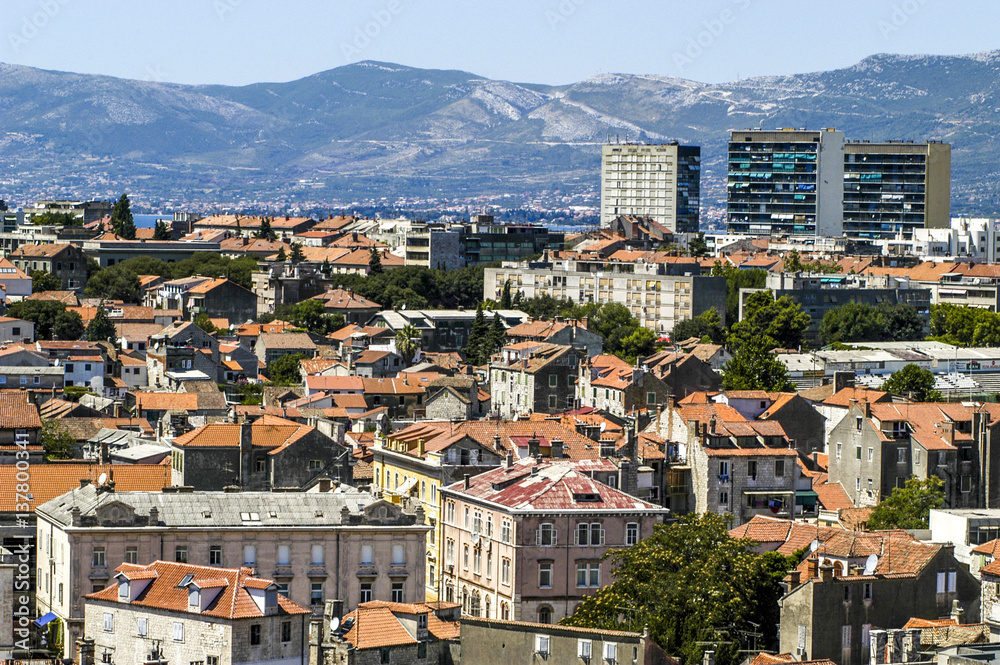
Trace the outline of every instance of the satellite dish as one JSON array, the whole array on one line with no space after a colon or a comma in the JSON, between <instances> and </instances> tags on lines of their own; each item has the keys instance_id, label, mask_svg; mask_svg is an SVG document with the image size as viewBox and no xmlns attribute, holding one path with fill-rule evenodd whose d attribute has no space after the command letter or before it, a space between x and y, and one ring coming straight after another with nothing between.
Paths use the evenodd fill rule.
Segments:
<instances>
[{"instance_id":1,"label":"satellite dish","mask_svg":"<svg viewBox=\"0 0 1000 665\"><path fill-rule=\"evenodd\" d=\"M809 549L810 552L814 552L819 548L820 542L818 539L814 539L810 544Z\"/></svg>"},{"instance_id":2,"label":"satellite dish","mask_svg":"<svg viewBox=\"0 0 1000 665\"><path fill-rule=\"evenodd\" d=\"M108 475L106 472L102 472L99 477L98 480L98 484L103 486L107 481L108 477Z\"/></svg>"},{"instance_id":3,"label":"satellite dish","mask_svg":"<svg viewBox=\"0 0 1000 665\"><path fill-rule=\"evenodd\" d=\"M599 429L601 433L605 433L607 426L607 422L605 421L601 421Z\"/></svg>"},{"instance_id":4,"label":"satellite dish","mask_svg":"<svg viewBox=\"0 0 1000 665\"><path fill-rule=\"evenodd\" d=\"M515 414L512 419L513 422L517 422L518 420L518 414Z\"/></svg>"},{"instance_id":5,"label":"satellite dish","mask_svg":"<svg viewBox=\"0 0 1000 665\"><path fill-rule=\"evenodd\" d=\"M870 575L874 574L874 573L879 561L879 559L877 555L873 553L867 557L863 573L863 575Z\"/></svg>"},{"instance_id":6,"label":"satellite dish","mask_svg":"<svg viewBox=\"0 0 1000 665\"><path fill-rule=\"evenodd\" d=\"M336 632L339 628L341 624L340 618L336 617L331 618L329 625L331 632Z\"/></svg>"}]
</instances>

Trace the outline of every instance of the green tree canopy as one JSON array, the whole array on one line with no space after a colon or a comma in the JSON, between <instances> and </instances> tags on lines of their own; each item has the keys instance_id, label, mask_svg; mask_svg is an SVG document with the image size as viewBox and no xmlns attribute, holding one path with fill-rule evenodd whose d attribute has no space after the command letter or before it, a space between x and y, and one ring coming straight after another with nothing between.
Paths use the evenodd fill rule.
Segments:
<instances>
[{"instance_id":1,"label":"green tree canopy","mask_svg":"<svg viewBox=\"0 0 1000 665\"><path fill-rule=\"evenodd\" d=\"M93 342L100 341L106 341L115 342L118 338L116 329L107 312L103 307L98 307L86 330L86 339Z\"/></svg>"},{"instance_id":2,"label":"green tree canopy","mask_svg":"<svg viewBox=\"0 0 1000 665\"><path fill-rule=\"evenodd\" d=\"M305 258L301 243L292 243L291 246L290 258L290 262L294 264L301 263Z\"/></svg>"},{"instance_id":3,"label":"green tree canopy","mask_svg":"<svg viewBox=\"0 0 1000 665\"><path fill-rule=\"evenodd\" d=\"M326 313L325 306L322 300L311 298L295 304L284 304L275 309L275 318L287 321L298 327L304 328L316 334L324 335L344 327L345 323L344 317L340 314L332 315Z\"/></svg>"},{"instance_id":4,"label":"green tree canopy","mask_svg":"<svg viewBox=\"0 0 1000 665\"><path fill-rule=\"evenodd\" d=\"M57 317L66 311L66 307L63 303L56 301L30 300L24 300L20 302L13 303L8 307L7 314L12 317L34 322L35 328L35 338L39 340L53 340L54 328Z\"/></svg>"},{"instance_id":5,"label":"green tree canopy","mask_svg":"<svg viewBox=\"0 0 1000 665\"><path fill-rule=\"evenodd\" d=\"M935 379L933 373L916 365L911 363L891 375L883 384L881 389L890 393L907 397L917 402L938 401L943 400L940 392L934 389Z\"/></svg>"},{"instance_id":6,"label":"green tree canopy","mask_svg":"<svg viewBox=\"0 0 1000 665\"><path fill-rule=\"evenodd\" d=\"M127 194L123 193L113 207L110 218L113 230L116 235L128 240L133 240L136 236L136 229Z\"/></svg>"},{"instance_id":7,"label":"green tree canopy","mask_svg":"<svg viewBox=\"0 0 1000 665\"><path fill-rule=\"evenodd\" d=\"M765 287L766 283L767 272L761 269L743 270L738 269L728 263L724 264L720 261L716 261L710 275L726 277L726 319L727 325L731 325L739 319L739 303L740 289L746 288L761 289Z\"/></svg>"},{"instance_id":8,"label":"green tree canopy","mask_svg":"<svg viewBox=\"0 0 1000 665\"><path fill-rule=\"evenodd\" d=\"M66 427L57 420L53 419L43 419L40 437L46 457L51 460L74 459L76 450L76 440Z\"/></svg>"},{"instance_id":9,"label":"green tree canopy","mask_svg":"<svg viewBox=\"0 0 1000 665\"><path fill-rule=\"evenodd\" d=\"M33 270L30 275L32 280L32 292L37 293L47 291L60 290L62 287L62 282L59 278L44 270Z\"/></svg>"},{"instance_id":10,"label":"green tree canopy","mask_svg":"<svg viewBox=\"0 0 1000 665\"><path fill-rule=\"evenodd\" d=\"M377 248L373 247L370 251L369 266L369 274L380 274L384 272L380 254Z\"/></svg>"},{"instance_id":11,"label":"green tree canopy","mask_svg":"<svg viewBox=\"0 0 1000 665\"><path fill-rule=\"evenodd\" d=\"M31 217L31 224L38 226L68 226L70 227L83 225L83 217L67 212L48 211Z\"/></svg>"},{"instance_id":12,"label":"green tree canopy","mask_svg":"<svg viewBox=\"0 0 1000 665\"><path fill-rule=\"evenodd\" d=\"M267 373L272 384L286 386L297 385L301 383L301 375L299 366L299 362L309 357L305 354L301 353L296 353L292 354L285 354L267 366Z\"/></svg>"},{"instance_id":13,"label":"green tree canopy","mask_svg":"<svg viewBox=\"0 0 1000 665\"><path fill-rule=\"evenodd\" d=\"M961 346L1000 346L1000 315L985 309L951 304L931 305L930 335L937 340Z\"/></svg>"},{"instance_id":14,"label":"green tree canopy","mask_svg":"<svg viewBox=\"0 0 1000 665\"><path fill-rule=\"evenodd\" d=\"M917 340L923 338L923 322L915 307L903 303L893 304L884 303L874 306L864 303L850 302L829 311L824 315L819 331L820 338L823 344L830 344L854 342L905 341Z\"/></svg>"},{"instance_id":15,"label":"green tree canopy","mask_svg":"<svg viewBox=\"0 0 1000 665\"><path fill-rule=\"evenodd\" d=\"M692 238L688 244L688 250L691 256L696 257L703 257L708 255L709 249L705 239L705 235L703 232L699 232L696 237Z\"/></svg>"},{"instance_id":16,"label":"green tree canopy","mask_svg":"<svg viewBox=\"0 0 1000 665\"><path fill-rule=\"evenodd\" d=\"M804 334L810 323L810 316L802 311L801 307L787 296L782 296L776 300L770 290L752 292L745 299L743 319L731 326L728 344L735 350L748 341L764 339L765 345L771 348L796 348L801 346Z\"/></svg>"},{"instance_id":17,"label":"green tree canopy","mask_svg":"<svg viewBox=\"0 0 1000 665\"><path fill-rule=\"evenodd\" d=\"M512 309L513 303L511 292L511 283L509 279L507 279L504 284L501 297L500 304L500 309Z\"/></svg>"},{"instance_id":18,"label":"green tree canopy","mask_svg":"<svg viewBox=\"0 0 1000 665\"><path fill-rule=\"evenodd\" d=\"M775 357L767 340L762 337L754 337L741 344L731 360L723 366L722 386L724 390L764 390L770 392L787 392L796 389L788 377L787 369L783 363Z\"/></svg>"},{"instance_id":19,"label":"green tree canopy","mask_svg":"<svg viewBox=\"0 0 1000 665\"><path fill-rule=\"evenodd\" d=\"M153 240L162 241L167 241L171 240L171 231L167 224L164 220L158 220L155 222L154 229Z\"/></svg>"},{"instance_id":20,"label":"green tree canopy","mask_svg":"<svg viewBox=\"0 0 1000 665\"><path fill-rule=\"evenodd\" d=\"M82 318L79 313L74 311L64 310L56 315L53 325L52 333L55 340L72 341L80 340L85 332L85 328Z\"/></svg>"},{"instance_id":21,"label":"green tree canopy","mask_svg":"<svg viewBox=\"0 0 1000 665\"><path fill-rule=\"evenodd\" d=\"M939 477L932 475L925 479L913 477L906 481L905 486L893 488L889 496L874 508L867 522L867 529L874 530L895 528L906 529L927 529L929 524L929 511L944 504L944 483Z\"/></svg>"},{"instance_id":22,"label":"green tree canopy","mask_svg":"<svg viewBox=\"0 0 1000 665\"><path fill-rule=\"evenodd\" d=\"M196 326L206 333L211 335L216 333L220 330L212 323L211 318L207 313L203 312L197 314L192 321Z\"/></svg>"},{"instance_id":23,"label":"green tree canopy","mask_svg":"<svg viewBox=\"0 0 1000 665\"><path fill-rule=\"evenodd\" d=\"M284 244L278 248L279 250L275 258L276 262L284 262L288 259Z\"/></svg>"},{"instance_id":24,"label":"green tree canopy","mask_svg":"<svg viewBox=\"0 0 1000 665\"><path fill-rule=\"evenodd\" d=\"M731 538L727 531L727 518L711 513L699 515L685 515L673 524L655 526L652 535L627 548L612 550L605 556L613 562L614 581L585 599L575 613L561 621L562 625L641 632L648 625L651 638L665 650L689 663L701 663L706 644L720 639L720 632L728 635L715 648L718 665L735 665L745 658L740 650L750 646L739 639L757 625L764 634L758 648L776 648L776 626L779 621L778 601L782 595L780 581L797 561L774 552L756 554L751 540Z\"/></svg>"},{"instance_id":25,"label":"green tree canopy","mask_svg":"<svg viewBox=\"0 0 1000 665\"><path fill-rule=\"evenodd\" d=\"M711 307L694 318L682 320L676 324L671 334L671 340L676 343L694 337L701 339L708 338L712 343L721 344L724 340L724 331L721 325L721 318L715 307Z\"/></svg>"},{"instance_id":26,"label":"green tree canopy","mask_svg":"<svg viewBox=\"0 0 1000 665\"><path fill-rule=\"evenodd\" d=\"M422 341L422 335L418 329L410 323L397 331L395 337L395 343L396 351L400 356L407 367L411 364L414 358L421 347Z\"/></svg>"},{"instance_id":27,"label":"green tree canopy","mask_svg":"<svg viewBox=\"0 0 1000 665\"><path fill-rule=\"evenodd\" d=\"M103 269L91 276L88 280L84 290L85 295L110 300L120 300L125 303L138 303L141 298L141 284L138 275L128 264L130 260Z\"/></svg>"},{"instance_id":28,"label":"green tree canopy","mask_svg":"<svg viewBox=\"0 0 1000 665\"><path fill-rule=\"evenodd\" d=\"M463 349L463 354L468 362L474 365L481 365L489 361L490 351L490 324L486 323L482 305L477 306L476 316L472 325L467 343Z\"/></svg>"},{"instance_id":29,"label":"green tree canopy","mask_svg":"<svg viewBox=\"0 0 1000 665\"><path fill-rule=\"evenodd\" d=\"M272 219L269 217L264 217L258 231L253 234L256 238L270 241L274 241L277 239L277 235L272 229L271 223ZM239 220L237 218L237 224L239 224ZM283 258L278 260L284 260Z\"/></svg>"}]
</instances>

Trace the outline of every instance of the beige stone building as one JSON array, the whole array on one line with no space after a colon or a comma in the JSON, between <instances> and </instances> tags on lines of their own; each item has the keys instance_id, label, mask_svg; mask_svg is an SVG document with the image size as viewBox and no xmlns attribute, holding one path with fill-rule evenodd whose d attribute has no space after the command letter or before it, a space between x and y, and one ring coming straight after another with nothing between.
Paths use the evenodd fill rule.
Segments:
<instances>
[{"instance_id":1,"label":"beige stone building","mask_svg":"<svg viewBox=\"0 0 1000 665\"><path fill-rule=\"evenodd\" d=\"M404 513L400 507L361 492L300 493L296 492L116 492L88 485L36 507L38 554L37 607L40 615L50 611L65 623L66 655L84 628L84 595L104 589L120 563L144 564L159 560L219 567L249 566L274 581L280 591L299 604L321 613L325 597L343 599L348 608L375 598L403 602L424 600L424 565L426 533L422 509L415 516Z\"/></svg>"}]
</instances>

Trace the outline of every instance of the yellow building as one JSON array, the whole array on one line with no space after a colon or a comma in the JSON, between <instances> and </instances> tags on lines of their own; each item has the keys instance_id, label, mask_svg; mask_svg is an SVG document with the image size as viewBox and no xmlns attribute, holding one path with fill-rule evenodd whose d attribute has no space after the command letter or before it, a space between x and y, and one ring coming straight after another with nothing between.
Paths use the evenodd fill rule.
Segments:
<instances>
[{"instance_id":1,"label":"yellow building","mask_svg":"<svg viewBox=\"0 0 1000 665\"><path fill-rule=\"evenodd\" d=\"M481 443L467 433L455 431L449 422L421 422L377 440L373 450L373 490L380 489L385 498L395 503L409 504L408 509L414 510L417 502L422 505L427 522L432 528L427 535L426 574L426 601L439 600L440 563L443 559L440 523L440 487L462 479L466 474L473 476L500 465L502 452Z\"/></svg>"}]
</instances>

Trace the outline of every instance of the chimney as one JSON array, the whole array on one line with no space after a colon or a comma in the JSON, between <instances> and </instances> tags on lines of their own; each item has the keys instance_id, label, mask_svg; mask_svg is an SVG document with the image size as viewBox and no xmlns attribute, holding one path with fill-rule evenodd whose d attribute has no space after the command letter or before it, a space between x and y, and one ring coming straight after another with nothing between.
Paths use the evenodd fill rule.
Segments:
<instances>
[{"instance_id":1,"label":"chimney","mask_svg":"<svg viewBox=\"0 0 1000 665\"><path fill-rule=\"evenodd\" d=\"M858 405L858 400L853 397L849 399L849 409L853 409L854 407Z\"/></svg>"},{"instance_id":2,"label":"chimney","mask_svg":"<svg viewBox=\"0 0 1000 665\"><path fill-rule=\"evenodd\" d=\"M855 385L855 376L854 372L840 371L834 372L834 393L838 392L845 388L849 387L853 388Z\"/></svg>"},{"instance_id":3,"label":"chimney","mask_svg":"<svg viewBox=\"0 0 1000 665\"><path fill-rule=\"evenodd\" d=\"M464 474L464 487L466 490L470 489L470 474Z\"/></svg>"},{"instance_id":4,"label":"chimney","mask_svg":"<svg viewBox=\"0 0 1000 665\"><path fill-rule=\"evenodd\" d=\"M86 487L91 484L91 483L90 479L85 478L81 478L80 480L79 478L80 487L81 489Z\"/></svg>"},{"instance_id":5,"label":"chimney","mask_svg":"<svg viewBox=\"0 0 1000 665\"><path fill-rule=\"evenodd\" d=\"M318 488L320 492L328 492L331 490L332 482L329 478L321 478L318 484Z\"/></svg>"},{"instance_id":6,"label":"chimney","mask_svg":"<svg viewBox=\"0 0 1000 665\"><path fill-rule=\"evenodd\" d=\"M152 526L157 526L159 522L159 517L158 510L155 506L150 509L148 520L148 524Z\"/></svg>"},{"instance_id":7,"label":"chimney","mask_svg":"<svg viewBox=\"0 0 1000 665\"><path fill-rule=\"evenodd\" d=\"M535 458L539 453L540 444L540 440L533 435L531 439L528 440L528 453L529 457Z\"/></svg>"},{"instance_id":8,"label":"chimney","mask_svg":"<svg viewBox=\"0 0 1000 665\"><path fill-rule=\"evenodd\" d=\"M551 439L551 458L555 460L563 458L563 444L562 440L558 438Z\"/></svg>"},{"instance_id":9,"label":"chimney","mask_svg":"<svg viewBox=\"0 0 1000 665\"><path fill-rule=\"evenodd\" d=\"M716 434L716 430L717 420L714 414L710 419L708 425L708 433L712 435Z\"/></svg>"},{"instance_id":10,"label":"chimney","mask_svg":"<svg viewBox=\"0 0 1000 665\"><path fill-rule=\"evenodd\" d=\"M589 328L589 317L585 316L581 318L580 323L580 327L581 327L586 330Z\"/></svg>"},{"instance_id":11,"label":"chimney","mask_svg":"<svg viewBox=\"0 0 1000 665\"><path fill-rule=\"evenodd\" d=\"M942 423L941 427L942 431L942 437L950 446L954 446L954 423L949 421Z\"/></svg>"},{"instance_id":12,"label":"chimney","mask_svg":"<svg viewBox=\"0 0 1000 665\"><path fill-rule=\"evenodd\" d=\"M871 413L870 402L866 399L862 399L860 405L863 411L863 414L866 419L871 417Z\"/></svg>"},{"instance_id":13,"label":"chimney","mask_svg":"<svg viewBox=\"0 0 1000 665\"><path fill-rule=\"evenodd\" d=\"M715 665L715 652L711 650L706 650L703 654L703 665Z\"/></svg>"},{"instance_id":14,"label":"chimney","mask_svg":"<svg viewBox=\"0 0 1000 665\"><path fill-rule=\"evenodd\" d=\"M951 614L950 612L950 617L955 620L957 625L962 625L964 622L965 610L961 608L957 599L953 600Z\"/></svg>"},{"instance_id":15,"label":"chimney","mask_svg":"<svg viewBox=\"0 0 1000 665\"><path fill-rule=\"evenodd\" d=\"M508 451L505 458L505 468L509 470L512 468L514 463L512 451Z\"/></svg>"},{"instance_id":16,"label":"chimney","mask_svg":"<svg viewBox=\"0 0 1000 665\"><path fill-rule=\"evenodd\" d=\"M425 454L425 442L422 437L418 438L417 445L417 455L422 458Z\"/></svg>"},{"instance_id":17,"label":"chimney","mask_svg":"<svg viewBox=\"0 0 1000 665\"><path fill-rule=\"evenodd\" d=\"M820 576L823 582L827 583L833 580L834 574L834 567L830 562L825 562L819 566L819 570Z\"/></svg>"},{"instance_id":18,"label":"chimney","mask_svg":"<svg viewBox=\"0 0 1000 665\"><path fill-rule=\"evenodd\" d=\"M807 561L807 579L813 579L817 577L817 566L818 560L814 557L810 557Z\"/></svg>"},{"instance_id":19,"label":"chimney","mask_svg":"<svg viewBox=\"0 0 1000 665\"><path fill-rule=\"evenodd\" d=\"M798 569L794 569L789 572L789 578L790 588L797 587L800 583L801 577L801 573Z\"/></svg>"}]
</instances>

